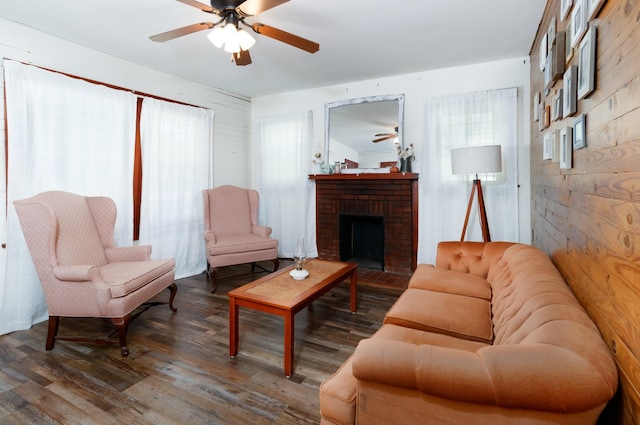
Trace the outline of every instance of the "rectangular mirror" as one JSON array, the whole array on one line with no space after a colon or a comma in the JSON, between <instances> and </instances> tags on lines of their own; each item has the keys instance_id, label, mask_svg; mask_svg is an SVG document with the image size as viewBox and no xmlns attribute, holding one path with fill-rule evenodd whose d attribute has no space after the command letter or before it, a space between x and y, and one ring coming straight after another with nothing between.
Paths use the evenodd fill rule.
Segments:
<instances>
[{"instance_id":1,"label":"rectangular mirror","mask_svg":"<svg viewBox=\"0 0 640 425\"><path fill-rule=\"evenodd\" d=\"M337 161L342 163L347 162L349 168L369 169L376 168L384 168L397 161L397 146L403 147L403 128L404 94L394 94L356 98L325 104L325 158L330 165Z\"/></svg>"}]
</instances>

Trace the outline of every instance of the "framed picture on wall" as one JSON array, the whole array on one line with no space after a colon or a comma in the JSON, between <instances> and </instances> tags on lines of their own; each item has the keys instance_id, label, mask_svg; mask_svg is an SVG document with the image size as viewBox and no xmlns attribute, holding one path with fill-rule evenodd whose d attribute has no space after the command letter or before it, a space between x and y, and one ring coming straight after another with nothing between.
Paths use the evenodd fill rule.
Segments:
<instances>
[{"instance_id":1,"label":"framed picture on wall","mask_svg":"<svg viewBox=\"0 0 640 425\"><path fill-rule=\"evenodd\" d=\"M540 92L536 92L533 101L532 110L533 108L533 118L534 122L539 120L539 111L540 113L539 106L541 97Z\"/></svg>"},{"instance_id":2,"label":"framed picture on wall","mask_svg":"<svg viewBox=\"0 0 640 425\"><path fill-rule=\"evenodd\" d=\"M570 65L563 75L563 112L562 117L565 118L573 115L576 113L577 93L577 67L574 65Z\"/></svg>"},{"instance_id":3,"label":"framed picture on wall","mask_svg":"<svg viewBox=\"0 0 640 425\"><path fill-rule=\"evenodd\" d=\"M572 32L571 26L571 22L569 21L566 28L565 33L565 64L569 64L573 58L573 54L574 50L571 43L572 38L571 30Z\"/></svg>"},{"instance_id":4,"label":"framed picture on wall","mask_svg":"<svg viewBox=\"0 0 640 425\"><path fill-rule=\"evenodd\" d=\"M587 0L588 2L588 21L592 20L597 16L600 11L606 0Z\"/></svg>"},{"instance_id":5,"label":"framed picture on wall","mask_svg":"<svg viewBox=\"0 0 640 425\"><path fill-rule=\"evenodd\" d=\"M553 132L552 139L552 151L551 158L552 162L560 162L560 143L561 139L560 134L560 130L557 130Z\"/></svg>"},{"instance_id":6,"label":"framed picture on wall","mask_svg":"<svg viewBox=\"0 0 640 425\"><path fill-rule=\"evenodd\" d=\"M552 145L551 132L548 132L544 134L543 141L543 160L548 160L552 159Z\"/></svg>"},{"instance_id":7,"label":"framed picture on wall","mask_svg":"<svg viewBox=\"0 0 640 425\"><path fill-rule=\"evenodd\" d=\"M550 51L547 57L544 72L543 70L544 80L544 85L545 89L550 89L553 85L554 84L553 77L553 64L552 66L553 51Z\"/></svg>"},{"instance_id":8,"label":"framed picture on wall","mask_svg":"<svg viewBox=\"0 0 640 425\"><path fill-rule=\"evenodd\" d=\"M548 51L548 46L547 39L548 35L549 34L545 33L542 38L539 49L539 65L540 71L544 71L546 63Z\"/></svg>"},{"instance_id":9,"label":"framed picture on wall","mask_svg":"<svg viewBox=\"0 0 640 425\"><path fill-rule=\"evenodd\" d=\"M573 129L573 150L577 150L586 147L586 117L583 113L574 121L572 131Z\"/></svg>"},{"instance_id":10,"label":"framed picture on wall","mask_svg":"<svg viewBox=\"0 0 640 425\"><path fill-rule=\"evenodd\" d=\"M568 169L572 168L572 143L573 145L572 137L573 131L572 127L567 127L560 129L560 169Z\"/></svg>"},{"instance_id":11,"label":"framed picture on wall","mask_svg":"<svg viewBox=\"0 0 640 425\"><path fill-rule=\"evenodd\" d=\"M563 89L559 88L554 92L553 99L552 116L552 120L555 121L559 120L563 115Z\"/></svg>"},{"instance_id":12,"label":"framed picture on wall","mask_svg":"<svg viewBox=\"0 0 640 425\"><path fill-rule=\"evenodd\" d=\"M544 109L544 114L545 115L541 116L541 120L543 120L545 129L549 127L551 122L550 117L551 119L551 105L549 105L545 104Z\"/></svg>"},{"instance_id":13,"label":"framed picture on wall","mask_svg":"<svg viewBox=\"0 0 640 425\"><path fill-rule=\"evenodd\" d=\"M553 46L556 40L556 19L554 15L551 20L547 33L548 34L548 38L547 40L548 46Z\"/></svg>"},{"instance_id":14,"label":"framed picture on wall","mask_svg":"<svg viewBox=\"0 0 640 425\"><path fill-rule=\"evenodd\" d=\"M573 4L573 0L561 0L560 13L560 21L564 21L567 17L568 16L570 11Z\"/></svg>"},{"instance_id":15,"label":"framed picture on wall","mask_svg":"<svg viewBox=\"0 0 640 425\"><path fill-rule=\"evenodd\" d=\"M590 0L576 0L573 7L571 14L571 47L575 47L580 41L582 37L585 33L587 28L588 23L586 18L587 16L585 10L585 2Z\"/></svg>"},{"instance_id":16,"label":"framed picture on wall","mask_svg":"<svg viewBox=\"0 0 640 425\"><path fill-rule=\"evenodd\" d=\"M591 27L580 44L578 52L579 54L579 61L577 83L577 91L578 99L581 99L585 97L593 91L595 87L596 36L596 27Z\"/></svg>"}]
</instances>

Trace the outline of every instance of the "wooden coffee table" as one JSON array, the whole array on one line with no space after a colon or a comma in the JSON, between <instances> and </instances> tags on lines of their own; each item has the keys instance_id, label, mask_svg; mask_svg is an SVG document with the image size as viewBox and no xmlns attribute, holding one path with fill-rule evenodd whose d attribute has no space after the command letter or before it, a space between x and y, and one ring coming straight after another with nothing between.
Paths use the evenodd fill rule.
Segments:
<instances>
[{"instance_id":1,"label":"wooden coffee table","mask_svg":"<svg viewBox=\"0 0 640 425\"><path fill-rule=\"evenodd\" d=\"M234 359L238 352L238 315L240 306L249 308L284 317L284 372L287 378L292 374L294 351L294 315L312 303L321 296L346 279L350 277L350 308L352 313L356 312L357 284L357 265L353 263L330 261L314 259L305 262L305 269L309 271L309 275L306 279L299 281L294 280L289 274L293 266L288 267L228 292L230 305L230 357Z\"/></svg>"}]
</instances>

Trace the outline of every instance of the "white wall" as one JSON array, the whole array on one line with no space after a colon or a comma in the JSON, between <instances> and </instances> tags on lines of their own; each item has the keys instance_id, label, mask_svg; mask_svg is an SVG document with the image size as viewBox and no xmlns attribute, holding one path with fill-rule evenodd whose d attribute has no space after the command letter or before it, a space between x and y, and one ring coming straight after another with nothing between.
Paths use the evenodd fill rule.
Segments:
<instances>
[{"instance_id":1,"label":"white wall","mask_svg":"<svg viewBox=\"0 0 640 425\"><path fill-rule=\"evenodd\" d=\"M251 185L250 164L252 125L259 117L308 110L313 110L314 130L314 144L324 152L324 103L365 96L404 93L405 98L404 135L406 143L414 143L417 151L424 134L424 105L426 99L443 95L511 87L517 87L519 99L519 149L521 242L530 243L530 221L529 134L523 130L529 127L530 108L529 65L526 57L488 63L382 78L295 92L290 92L250 99L198 84L128 62L0 18L0 56L126 88L212 109L215 113L214 158L213 175L214 185L233 184L246 187ZM420 172L420 168L428 165L414 162L414 171ZM4 114L0 112L0 130L4 129Z\"/></svg>"},{"instance_id":2,"label":"white wall","mask_svg":"<svg viewBox=\"0 0 640 425\"><path fill-rule=\"evenodd\" d=\"M109 55L84 47L16 23L0 18L0 56L128 89L211 109L215 112L214 123L214 155L213 178L214 185L233 184L240 186L248 186L248 152L251 129L251 116L250 99L198 84L128 62L121 60ZM4 129L4 114L0 114L0 128Z\"/></svg>"},{"instance_id":3,"label":"white wall","mask_svg":"<svg viewBox=\"0 0 640 425\"><path fill-rule=\"evenodd\" d=\"M518 88L518 158L520 182L520 242L527 243L531 242L530 201L529 134L525 130L529 128L530 114L530 86L529 57L523 57L508 60L409 74L293 92L281 93L252 99L252 114L254 124L259 117L283 114L305 110L313 110L314 141L317 145L324 146L324 105L331 102L360 97L391 94L405 94L404 123L404 144L413 143L418 152L425 133L424 123L425 103L427 99L444 95L514 87ZM419 173L421 168L429 165L413 162L413 171Z\"/></svg>"}]
</instances>

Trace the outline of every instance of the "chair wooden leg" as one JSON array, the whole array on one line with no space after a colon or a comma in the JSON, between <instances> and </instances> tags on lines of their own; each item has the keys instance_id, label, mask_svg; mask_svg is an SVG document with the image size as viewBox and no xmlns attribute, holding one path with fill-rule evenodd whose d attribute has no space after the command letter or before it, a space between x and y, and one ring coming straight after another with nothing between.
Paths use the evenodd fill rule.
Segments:
<instances>
[{"instance_id":1,"label":"chair wooden leg","mask_svg":"<svg viewBox=\"0 0 640 425\"><path fill-rule=\"evenodd\" d=\"M279 260L277 258L272 260L274 265L274 269L273 272L277 271L279 267Z\"/></svg>"},{"instance_id":2,"label":"chair wooden leg","mask_svg":"<svg viewBox=\"0 0 640 425\"><path fill-rule=\"evenodd\" d=\"M211 267L210 276L212 283L212 289L211 293L215 293L217 288L216 275L216 271L213 267L212 269Z\"/></svg>"},{"instance_id":3,"label":"chair wooden leg","mask_svg":"<svg viewBox=\"0 0 640 425\"><path fill-rule=\"evenodd\" d=\"M54 348L55 340L58 332L59 326L60 316L49 316L48 327L48 332L45 347L47 351Z\"/></svg>"},{"instance_id":4,"label":"chair wooden leg","mask_svg":"<svg viewBox=\"0 0 640 425\"><path fill-rule=\"evenodd\" d=\"M177 291L177 286L174 281L168 288L170 291L170 293L169 306L172 311L176 313L177 309L173 304Z\"/></svg>"},{"instance_id":5,"label":"chair wooden leg","mask_svg":"<svg viewBox=\"0 0 640 425\"><path fill-rule=\"evenodd\" d=\"M121 348L121 353L122 357L127 357L129 354L129 350L126 344L126 337L131 317L132 316L128 315L122 318L112 318L111 321L113 325L115 325L118 331L118 335Z\"/></svg>"}]
</instances>

